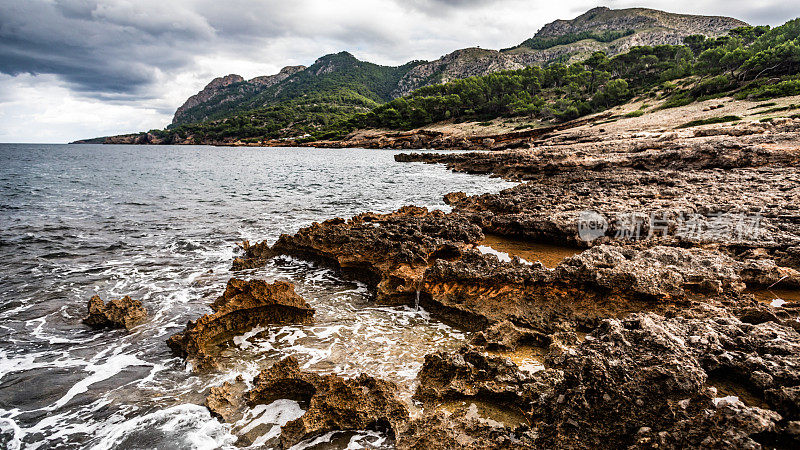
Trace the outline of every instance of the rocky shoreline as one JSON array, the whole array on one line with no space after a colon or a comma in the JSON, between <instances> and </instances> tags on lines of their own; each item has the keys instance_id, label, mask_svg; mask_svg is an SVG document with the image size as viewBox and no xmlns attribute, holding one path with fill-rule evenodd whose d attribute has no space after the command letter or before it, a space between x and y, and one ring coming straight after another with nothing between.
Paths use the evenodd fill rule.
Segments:
<instances>
[{"instance_id":1,"label":"rocky shoreline","mask_svg":"<svg viewBox=\"0 0 800 450\"><path fill-rule=\"evenodd\" d=\"M420 306L440 320L477 333L457 352L428 354L418 376L413 405L404 403L393 383L364 375L355 379L304 373L292 358L277 363L250 382L238 381L214 388L206 403L217 416L233 421L239 411L280 398L298 399L307 413L283 427L279 445L285 448L328 431L371 429L385 431L400 449L511 448L682 448L686 447L791 448L800 444L800 246L800 119L655 135L593 136L585 132L561 132L536 148L486 153L402 154L396 160L446 164L453 170L499 176L524 182L500 193L480 195L448 194L449 214L409 205L389 214L364 213L349 219L334 218L280 237L276 243L245 243L232 268L238 278L281 254L316 261L370 286L378 304ZM192 358L186 349L194 344L203 358L213 359L202 342L218 340L220 328L230 335L277 318L262 305L281 303L279 319L310 320L310 314L287 314L285 308L308 310L301 298L251 295L237 301L232 290L246 291L251 284L232 279L214 314L200 319L170 341L183 344L201 323L209 323L210 335L172 348ZM575 253L553 267L513 256L501 259L483 246L487 234L529 242L547 242L572 247ZM775 289L792 294L766 302L757 294ZM521 354L534 355L540 364L534 368L519 362Z\"/></svg>"},{"instance_id":2,"label":"rocky shoreline","mask_svg":"<svg viewBox=\"0 0 800 450\"><path fill-rule=\"evenodd\" d=\"M506 131L475 134L467 134L425 129L418 129L407 131L385 130L359 130L339 140L322 140L308 141L301 138L271 139L248 141L233 139L211 140L198 138L192 135L181 138L173 135L168 138L159 136L150 132L105 137L75 141L71 144L166 145L203 145L241 147L294 147L339 148L404 149L473 150L500 150L527 147L538 140L551 135L556 132L608 119L612 114L605 113L557 124L547 125L523 131Z\"/></svg>"},{"instance_id":3,"label":"rocky shoreline","mask_svg":"<svg viewBox=\"0 0 800 450\"><path fill-rule=\"evenodd\" d=\"M416 153L396 155L396 161L444 164L456 171L499 176L522 183L496 194L469 196L458 191L444 196L451 213L408 205L390 214L364 213L348 219L334 218L281 236L274 244L244 242L224 294L211 304L213 312L187 324L186 330L168 339L169 346L199 370L218 370L216 347L237 334L272 323L313 323L314 310L285 282L245 281L249 272L282 255L314 261L369 286L377 304L421 307L437 319L474 334L459 351L428 354L417 376L412 403L401 395L396 384L364 374L354 379L304 372L292 356L265 369L252 380L237 379L212 388L205 404L214 415L233 424L250 409L282 398L298 401L305 413L285 424L274 444L285 448L332 431L377 430L390 437L398 449L620 448L792 448L800 444L800 122L788 119L668 133L601 135L584 130L560 130L534 148L483 153ZM569 248L554 265L489 248L489 236L521 245L544 242ZM239 442L247 446L254 439L243 432Z\"/></svg>"}]
</instances>

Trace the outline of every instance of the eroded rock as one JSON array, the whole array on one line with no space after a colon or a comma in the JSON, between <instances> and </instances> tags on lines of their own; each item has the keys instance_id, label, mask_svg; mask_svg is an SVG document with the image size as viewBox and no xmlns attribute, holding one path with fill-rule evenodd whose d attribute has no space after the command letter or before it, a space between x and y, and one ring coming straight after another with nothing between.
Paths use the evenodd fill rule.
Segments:
<instances>
[{"instance_id":1,"label":"eroded rock","mask_svg":"<svg viewBox=\"0 0 800 450\"><path fill-rule=\"evenodd\" d=\"M205 405L213 415L228 423L233 423L243 418L245 405L243 396L246 389L243 378L239 376L232 382L227 381L219 386L212 387L209 394L205 400Z\"/></svg>"},{"instance_id":2,"label":"eroded rock","mask_svg":"<svg viewBox=\"0 0 800 450\"><path fill-rule=\"evenodd\" d=\"M697 311L706 318L677 317L670 319L654 314L636 314L621 320L608 319L582 344L573 350L552 356L548 363L549 369L563 372L563 379L537 400L533 415L536 420L537 444L548 447L657 445L670 448L731 446L739 448L758 447L768 433L789 438L781 421L790 410L770 400L758 383L797 385L797 356L784 356L800 343L795 331L773 323L758 325L745 324L721 310ZM742 399L722 398L714 386L722 379L741 384L757 398L766 399L771 410L741 403Z\"/></svg>"},{"instance_id":3,"label":"eroded rock","mask_svg":"<svg viewBox=\"0 0 800 450\"><path fill-rule=\"evenodd\" d=\"M390 304L404 303L411 304L422 284L424 271L432 260L457 258L465 245L474 243L483 238L480 228L464 218L447 215L440 211L429 211L425 208L405 207L394 213L388 214L365 213L346 221L342 219L333 219L304 228L293 235L283 235L268 251L261 246L261 253L290 255L315 260L330 265L347 275L360 279L375 288L378 301ZM250 267L264 262L263 258L256 257L241 259L237 267Z\"/></svg>"},{"instance_id":4,"label":"eroded rock","mask_svg":"<svg viewBox=\"0 0 800 450\"><path fill-rule=\"evenodd\" d=\"M310 323L313 319L314 311L303 298L297 295L292 284L281 281L271 283L261 280L252 280L248 281L232 278L228 283L225 292L211 304L213 314L207 314L195 321L189 321L185 331L172 336L166 341L173 351L193 361L198 368L211 368L215 366L213 347L229 339L236 334L240 334L260 325L288 323Z\"/></svg>"},{"instance_id":5,"label":"eroded rock","mask_svg":"<svg viewBox=\"0 0 800 450\"><path fill-rule=\"evenodd\" d=\"M410 430L409 448L426 439L418 427L427 422L440 439L465 443L465 448L494 434L490 442L498 443L517 438L519 448L564 448L654 446L671 448L732 446L738 448L757 448L761 445L796 442L792 424L798 418L800 361L800 336L793 329L770 322L757 325L744 323L720 309L702 306L686 315L669 318L651 313L634 314L622 319L607 319L579 345L548 352L545 369L531 374L522 370L506 358L491 355L467 345L455 353L442 352L428 356L418 376L420 384L414 397L431 406L452 399L488 401L523 413L530 421L530 432L505 430L503 439L496 438L497 431L465 426L456 415L455 420L429 415L412 423ZM454 430L446 432L436 427L436 423L450 423ZM461 448L448 444L441 448Z\"/></svg>"},{"instance_id":6,"label":"eroded rock","mask_svg":"<svg viewBox=\"0 0 800 450\"><path fill-rule=\"evenodd\" d=\"M393 436L405 428L409 415L407 408L398 398L398 388L394 383L364 375L349 380L335 375L320 375L302 371L294 357L288 357L261 372L253 381L253 388L245 395L250 405L270 403L281 398L296 400L306 409L305 414L299 418L289 422L282 427L280 441L283 448L287 448L303 440L332 431L361 430L378 430L387 432Z\"/></svg>"},{"instance_id":7,"label":"eroded rock","mask_svg":"<svg viewBox=\"0 0 800 450\"><path fill-rule=\"evenodd\" d=\"M128 296L118 299L114 299L104 303L99 296L95 295L88 301L88 315L83 319L83 323L95 329L102 328L124 328L128 330L139 324L145 320L147 316L147 312L140 300L135 300Z\"/></svg>"},{"instance_id":8,"label":"eroded rock","mask_svg":"<svg viewBox=\"0 0 800 450\"><path fill-rule=\"evenodd\" d=\"M474 408L470 406L465 406L449 414L439 411L424 415L410 422L408 430L399 437L396 446L398 450L459 449L467 450L504 449L516 449L533 448L531 436L524 430L505 426L501 423L491 418L484 418L474 412Z\"/></svg>"}]
</instances>

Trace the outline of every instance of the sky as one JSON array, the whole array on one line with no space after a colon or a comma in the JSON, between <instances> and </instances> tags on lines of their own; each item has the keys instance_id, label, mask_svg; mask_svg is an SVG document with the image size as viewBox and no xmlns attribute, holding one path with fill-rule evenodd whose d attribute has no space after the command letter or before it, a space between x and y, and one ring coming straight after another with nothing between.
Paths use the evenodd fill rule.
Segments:
<instances>
[{"instance_id":1,"label":"sky","mask_svg":"<svg viewBox=\"0 0 800 450\"><path fill-rule=\"evenodd\" d=\"M398 65L414 59L433 60L456 49L475 46L498 49L513 46L534 35L539 28L556 19L571 19L594 7L646 7L681 13L731 16L753 24L779 25L800 15L800 3L795 0L608 0L604 2L577 0L213 0L0 0L0 142L62 143L77 139L165 128L179 105L215 77L235 73L247 78L273 74L288 65L310 65L321 55L346 50L363 60L386 65Z\"/></svg>"}]
</instances>

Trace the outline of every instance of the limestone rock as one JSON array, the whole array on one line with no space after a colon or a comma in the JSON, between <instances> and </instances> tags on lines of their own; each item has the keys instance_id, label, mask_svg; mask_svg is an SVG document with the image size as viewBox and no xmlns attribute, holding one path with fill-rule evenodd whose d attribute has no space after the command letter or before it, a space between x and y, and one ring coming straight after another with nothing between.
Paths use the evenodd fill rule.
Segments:
<instances>
[{"instance_id":1,"label":"limestone rock","mask_svg":"<svg viewBox=\"0 0 800 450\"><path fill-rule=\"evenodd\" d=\"M301 371L296 359L289 357L261 372L253 381L253 388L245 395L250 405L268 403L283 398L296 400L307 409L305 414L299 418L289 422L282 427L280 441L283 448L288 448L303 440L332 431L343 430L383 430L394 436L405 427L409 414L407 408L398 398L397 386L393 383L365 375L352 379L345 379L335 375L321 375Z\"/></svg>"},{"instance_id":2,"label":"limestone rock","mask_svg":"<svg viewBox=\"0 0 800 450\"><path fill-rule=\"evenodd\" d=\"M184 332L171 336L167 342L173 351L193 361L197 367L202 369L215 367L214 346L260 325L287 323L311 323L315 311L299 296L294 291L294 285L280 280L270 284L262 280L252 280L248 281L232 278L228 282L225 292L211 304L213 314L207 314L195 321L189 321Z\"/></svg>"},{"instance_id":3,"label":"limestone rock","mask_svg":"<svg viewBox=\"0 0 800 450\"><path fill-rule=\"evenodd\" d=\"M225 382L219 386L212 387L209 394L205 400L205 405L213 415L228 423L234 423L243 417L243 411L245 407L243 396L246 387L241 375L232 382Z\"/></svg>"},{"instance_id":4,"label":"limestone rock","mask_svg":"<svg viewBox=\"0 0 800 450\"><path fill-rule=\"evenodd\" d=\"M147 316L147 311L139 300L135 300L128 296L118 299L111 300L105 303L99 296L95 295L88 301L88 315L83 319L83 323L93 328L124 328L128 330L139 324L145 320Z\"/></svg>"}]
</instances>

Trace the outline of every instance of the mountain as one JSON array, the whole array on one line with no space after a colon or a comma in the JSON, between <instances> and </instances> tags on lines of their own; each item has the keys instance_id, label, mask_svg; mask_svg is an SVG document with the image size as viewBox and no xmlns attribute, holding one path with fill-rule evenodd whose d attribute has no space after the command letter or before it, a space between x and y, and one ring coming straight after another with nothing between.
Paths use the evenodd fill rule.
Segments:
<instances>
[{"instance_id":1,"label":"mountain","mask_svg":"<svg viewBox=\"0 0 800 450\"><path fill-rule=\"evenodd\" d=\"M187 99L185 103L178 108L173 118L172 125L209 120L215 113L219 106L230 103L237 104L251 97L261 90L271 87L306 68L305 66L286 66L278 74L267 76L260 76L247 81L241 76L234 74L216 78L209 83L203 90Z\"/></svg>"},{"instance_id":2,"label":"mountain","mask_svg":"<svg viewBox=\"0 0 800 450\"><path fill-rule=\"evenodd\" d=\"M450 104L428 118L425 96L441 94L420 89L501 72L516 71L533 66L558 68L553 63L581 62L599 50L609 56L630 54L631 61L622 66L638 67L638 56L660 60L665 52L654 48L655 55L637 55L638 50L666 44L681 44L686 36L701 35L708 37L708 48L716 47L713 38L725 35L732 29L747 26L745 22L726 17L686 15L641 8L614 10L600 6L570 20L557 20L542 27L534 36L511 48L493 50L476 47L457 50L432 61L412 61L400 66L384 66L359 60L347 52L325 55L309 66L286 66L276 74L246 80L236 73L216 78L177 109L171 124L164 130L106 138L106 142L136 142L177 143L226 142L236 137L255 142L261 139L322 139L338 135L344 129L331 124L361 124L378 106L387 105L388 122L397 124L424 123L431 117L452 117L458 104L464 107L460 114L477 114L477 110L461 103L482 99L471 86L460 86L468 91L462 95L454 91L446 99ZM567 100L557 80L551 96L561 102L542 110L545 115L561 120L586 113L585 98ZM500 99L504 106L512 97L518 103L508 111L516 113L541 109L540 99L529 89ZM659 65L684 72L688 66L673 68L673 62L664 60ZM641 69L639 76L659 69L646 63ZM402 99L412 99L414 91L423 93L413 100L414 108ZM592 74L588 87L593 91L599 87ZM607 74L621 77L624 70ZM495 105L488 109L494 111L501 107ZM577 86L587 81L578 79Z\"/></svg>"},{"instance_id":3,"label":"mountain","mask_svg":"<svg viewBox=\"0 0 800 450\"><path fill-rule=\"evenodd\" d=\"M714 37L726 34L731 29L747 25L747 23L730 17L677 14L645 8L634 8L615 10L605 7L597 7L571 20L557 20L546 25L531 38L517 46L502 51L516 61L527 65L556 61L569 62L582 59L596 51L601 50L611 56L625 52L635 46L650 45L680 45L684 38L691 35L702 35Z\"/></svg>"},{"instance_id":4,"label":"mountain","mask_svg":"<svg viewBox=\"0 0 800 450\"><path fill-rule=\"evenodd\" d=\"M320 96L328 98L322 104L333 106L331 95L344 101L345 109L351 112L406 95L421 87L506 70L513 70L535 65L543 66L556 62L572 62L580 60L596 51L603 50L610 56L625 52L634 46L645 45L680 44L685 36L697 34L714 37L747 23L728 17L675 14L651 9L637 8L615 10L599 6L571 20L557 20L546 25L531 38L514 47L501 50L470 48L457 50L434 61L416 61L397 67L382 66L358 60L347 52L323 56L310 67L296 66L285 67L278 74L245 80L240 75L230 75L215 79L201 91L188 99L175 113L171 127L225 118L239 112L268 107L309 96L319 101Z\"/></svg>"},{"instance_id":5,"label":"mountain","mask_svg":"<svg viewBox=\"0 0 800 450\"><path fill-rule=\"evenodd\" d=\"M498 51L473 48L455 51L434 61L417 66L404 77L395 92L395 96L403 96L421 87L477 75L484 75L502 70L511 70L536 65L542 66L557 62L574 62L584 59L596 51L604 51L610 56L626 52L635 46L650 45L677 45L682 43L684 37L697 34L712 37L723 35L731 29L748 25L742 21L728 17L676 14L652 9L636 8L615 10L605 7L597 7L571 20L557 20L546 25L531 38L516 46Z\"/></svg>"},{"instance_id":6,"label":"mountain","mask_svg":"<svg viewBox=\"0 0 800 450\"><path fill-rule=\"evenodd\" d=\"M225 118L235 113L273 106L289 101L299 101L306 104L340 106L349 104L354 107L344 109L367 109L394 98L393 94L401 78L418 63L414 62L397 67L383 66L358 60L347 51L320 57L311 67L297 66L287 66L275 75L257 77L247 81L238 75L230 75L215 79L201 91L188 99L176 112L171 125L173 127L181 125Z\"/></svg>"}]
</instances>

